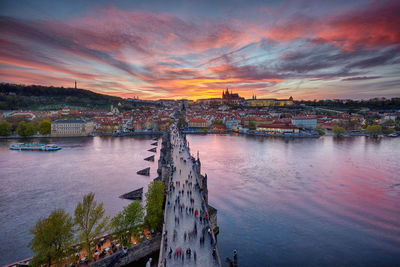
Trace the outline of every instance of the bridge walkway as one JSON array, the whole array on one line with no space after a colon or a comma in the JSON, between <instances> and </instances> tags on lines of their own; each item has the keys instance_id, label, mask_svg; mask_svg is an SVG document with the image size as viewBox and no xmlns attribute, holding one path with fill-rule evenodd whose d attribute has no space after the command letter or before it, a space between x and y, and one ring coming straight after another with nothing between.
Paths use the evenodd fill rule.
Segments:
<instances>
[{"instance_id":1,"label":"bridge walkway","mask_svg":"<svg viewBox=\"0 0 400 267\"><path fill-rule=\"evenodd\" d=\"M164 231L162 240L160 266L219 266L219 259L214 236L209 225L207 210L197 185L197 178L193 166L192 158L189 150L176 129L172 129L171 134L172 156L176 168L172 175L172 180L169 184L169 189L165 214L165 220ZM187 208L192 208L193 212L186 211ZM191 252L190 256L186 253L189 248ZM183 256L179 256L179 250ZM199 213L195 216L196 211Z\"/></svg>"}]
</instances>

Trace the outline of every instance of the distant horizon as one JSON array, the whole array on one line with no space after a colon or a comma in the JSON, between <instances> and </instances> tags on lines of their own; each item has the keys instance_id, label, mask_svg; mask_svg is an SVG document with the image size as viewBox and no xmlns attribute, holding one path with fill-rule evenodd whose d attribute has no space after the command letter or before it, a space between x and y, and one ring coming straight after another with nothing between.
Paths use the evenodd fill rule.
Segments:
<instances>
[{"instance_id":1,"label":"distant horizon","mask_svg":"<svg viewBox=\"0 0 400 267\"><path fill-rule=\"evenodd\" d=\"M164 1L118 0L111 2L104 0L95 1L85 0L57 1L47 0L27 1L2 0L0 4L0 30L2 34L0 42L0 82L51 84L55 86L68 86L78 80L78 86L106 94L127 98L137 96L143 99L178 98L194 99L218 97L224 88L232 88L243 97L248 98L255 94L262 97L281 98L292 96L296 99L369 99L377 95L388 98L400 95L400 1L392 0L373 1L369 0L344 1L290 0L230 0L210 1L178 0Z\"/></svg>"},{"instance_id":2,"label":"distant horizon","mask_svg":"<svg viewBox=\"0 0 400 267\"><path fill-rule=\"evenodd\" d=\"M315 101L334 100L345 100L362 101L376 99L387 99L400 98L400 93L398 96L388 97L383 96L379 96L368 98L363 99L345 98L336 98L314 99L297 99L293 97L293 101L312 101L317 100ZM167 100L173 100L177 101L182 100L191 100L196 101L202 99L221 98L223 89L221 92L221 96L212 97L204 98L200 97L195 99L181 98L168 98L150 99L138 98L138 100L150 101ZM14 84L20 86L36 86L51 87L55 87L69 89L75 89L74 87L64 86L45 85L39 84L20 84L1 82L0 80L0 84ZM103 95L111 96L115 97L119 97L123 99L133 99L137 96L128 97L124 98L117 95L108 94L103 92L99 92L91 89L81 88L78 86L76 89L84 90ZM278 98L274 97L264 96L255 96L259 99L288 99L291 96ZM227 88L234 93L237 92L233 89ZM247 100L252 98L244 98Z\"/></svg>"}]
</instances>

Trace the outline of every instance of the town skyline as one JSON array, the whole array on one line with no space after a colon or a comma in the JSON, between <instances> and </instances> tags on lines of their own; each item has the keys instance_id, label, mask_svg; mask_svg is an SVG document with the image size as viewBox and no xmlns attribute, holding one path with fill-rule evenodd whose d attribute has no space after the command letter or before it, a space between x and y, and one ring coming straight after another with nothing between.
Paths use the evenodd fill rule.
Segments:
<instances>
[{"instance_id":1,"label":"town skyline","mask_svg":"<svg viewBox=\"0 0 400 267\"><path fill-rule=\"evenodd\" d=\"M127 98L138 97L145 100L170 99L187 99L192 100L220 97L223 90L228 88L248 100L255 94L258 98L292 98L302 100L327 99L362 99L399 97L400 36L398 32L400 3L396 1L363 1L324 3L317 1L250 1L224 1L212 2L174 1L167 5L161 1L117 1L113 3L84 1L52 4L48 1L24 2L2 1L0 10L1 30L3 34L0 46L0 82L9 83L72 87L76 79L80 88L99 93Z\"/></svg>"}]
</instances>

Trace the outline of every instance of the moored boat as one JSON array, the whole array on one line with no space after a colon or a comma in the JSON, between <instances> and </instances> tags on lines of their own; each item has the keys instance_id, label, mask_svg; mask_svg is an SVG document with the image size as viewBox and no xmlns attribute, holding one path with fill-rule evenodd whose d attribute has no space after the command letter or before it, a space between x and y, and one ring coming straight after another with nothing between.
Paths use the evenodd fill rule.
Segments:
<instances>
[{"instance_id":1,"label":"moored boat","mask_svg":"<svg viewBox=\"0 0 400 267\"><path fill-rule=\"evenodd\" d=\"M56 151L61 149L61 147L56 146L58 145L50 144L37 144L21 143L17 143L19 144L14 144L10 145L10 149L13 150L17 150L22 151L22 150L41 151Z\"/></svg>"}]
</instances>

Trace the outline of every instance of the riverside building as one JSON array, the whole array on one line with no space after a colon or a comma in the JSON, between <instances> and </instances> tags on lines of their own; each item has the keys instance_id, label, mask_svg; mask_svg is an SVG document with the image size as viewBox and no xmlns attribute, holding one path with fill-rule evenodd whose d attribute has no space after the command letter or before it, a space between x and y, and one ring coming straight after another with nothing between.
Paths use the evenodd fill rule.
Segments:
<instances>
[{"instance_id":1,"label":"riverside building","mask_svg":"<svg viewBox=\"0 0 400 267\"><path fill-rule=\"evenodd\" d=\"M94 122L90 121L86 121L83 119L60 119L62 120L57 120L52 122L51 125L51 136L58 137L84 136L87 136L93 133L95 126Z\"/></svg>"},{"instance_id":2,"label":"riverside building","mask_svg":"<svg viewBox=\"0 0 400 267\"><path fill-rule=\"evenodd\" d=\"M260 131L269 133L274 134L279 133L277 134L294 133L299 133L299 129L295 126L291 124L277 124L273 123L275 124L262 124L257 127L257 130Z\"/></svg>"},{"instance_id":3,"label":"riverside building","mask_svg":"<svg viewBox=\"0 0 400 267\"><path fill-rule=\"evenodd\" d=\"M313 117L301 116L296 116L298 117L293 117L291 120L292 124L299 128L311 130L313 130L316 128L317 124L317 118Z\"/></svg>"},{"instance_id":4,"label":"riverside building","mask_svg":"<svg viewBox=\"0 0 400 267\"><path fill-rule=\"evenodd\" d=\"M285 106L289 106L293 105L293 98L291 97L288 99L275 99L271 98L269 99L257 99L256 96L253 96L252 99L250 99L246 100L246 105L249 107L274 107Z\"/></svg>"}]
</instances>

